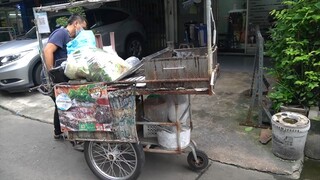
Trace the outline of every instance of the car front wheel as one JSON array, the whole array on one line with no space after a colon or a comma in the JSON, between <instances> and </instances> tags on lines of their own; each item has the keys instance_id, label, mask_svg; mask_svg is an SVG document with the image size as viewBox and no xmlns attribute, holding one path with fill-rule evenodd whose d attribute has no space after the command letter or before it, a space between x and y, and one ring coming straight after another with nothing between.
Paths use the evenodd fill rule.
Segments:
<instances>
[{"instance_id":1,"label":"car front wheel","mask_svg":"<svg viewBox=\"0 0 320 180\"><path fill-rule=\"evenodd\" d=\"M143 40L142 42L141 38L137 37L133 37L129 38L126 42L126 58L133 56L140 58L142 57L143 53Z\"/></svg>"},{"instance_id":2,"label":"car front wheel","mask_svg":"<svg viewBox=\"0 0 320 180\"><path fill-rule=\"evenodd\" d=\"M36 65L33 70L33 81L35 86L40 85L42 83L41 76L42 64L40 63Z\"/></svg>"}]
</instances>

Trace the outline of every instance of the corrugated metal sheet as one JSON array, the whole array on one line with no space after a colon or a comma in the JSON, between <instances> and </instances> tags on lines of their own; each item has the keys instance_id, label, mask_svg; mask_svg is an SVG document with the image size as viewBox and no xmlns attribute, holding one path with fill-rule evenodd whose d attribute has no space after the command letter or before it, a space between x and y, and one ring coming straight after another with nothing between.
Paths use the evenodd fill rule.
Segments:
<instances>
[{"instance_id":1,"label":"corrugated metal sheet","mask_svg":"<svg viewBox=\"0 0 320 180\"><path fill-rule=\"evenodd\" d=\"M259 25L261 30L261 34L265 34L268 29L271 25L268 20L269 13L274 9L278 9L282 6L281 5L282 0L249 0L249 23L251 23L254 25Z\"/></svg>"}]
</instances>

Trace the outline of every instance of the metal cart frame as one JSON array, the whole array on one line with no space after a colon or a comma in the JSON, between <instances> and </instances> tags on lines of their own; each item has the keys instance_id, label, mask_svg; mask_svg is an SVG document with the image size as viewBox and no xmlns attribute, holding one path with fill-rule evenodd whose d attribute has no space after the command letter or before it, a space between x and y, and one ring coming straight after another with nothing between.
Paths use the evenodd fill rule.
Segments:
<instances>
[{"instance_id":1,"label":"metal cart frame","mask_svg":"<svg viewBox=\"0 0 320 180\"><path fill-rule=\"evenodd\" d=\"M180 144L180 133L182 129L180 119L182 117L176 117L176 122L172 123L168 122L136 122L137 125L175 126L177 130L176 134L177 138L177 149L171 150L161 148L154 138L146 138L140 137L140 139L136 141L120 140L115 141L113 140L102 139L79 138L72 133L70 133L69 140L78 141L85 141L85 158L91 170L101 179L133 179L137 178L144 162L144 154L143 154L141 145L144 146L143 150L147 152L175 154L180 154L186 152L186 148L182 148ZM146 88L136 89L135 95L143 97L141 96L152 94L184 94L188 95L188 107L182 114L189 112L191 117L191 109L190 94L213 94L214 84L218 74L219 64L213 64L213 57L217 51L216 43L216 30L211 5L211 1L207 0L206 3L207 15L207 44L208 78L197 79L161 80L153 80L135 81L134 83L163 83L168 82L172 83L185 82L196 82L200 81L208 83L208 88L204 91L198 91L194 89L180 89ZM195 142L191 140L188 146L191 150L188 156L188 162L192 170L202 170L206 168L208 164L208 156L202 151L198 150ZM85 6L94 3L109 2L117 0L84 0L65 4L39 7L33 8L34 13L46 11L55 11L77 6ZM105 153L103 162L107 161L118 166L118 171L107 169L105 173L96 162L92 162L94 158L93 151L93 147L102 148L105 146L107 148L102 151ZM128 149L131 149L131 156L135 156L137 163L133 165L131 161L124 162L124 165L129 167L130 172L125 171L121 166L121 162L116 162L117 158L124 159L125 154L129 154ZM144 58L141 63L137 68L138 69L142 67L144 62L147 62L160 54L170 50L170 46L169 48ZM43 56L43 46L40 34L38 30L38 26L36 23L40 52L40 56L44 65L45 63ZM46 72L47 84L48 88L53 87L48 75ZM127 84L132 83L120 80L113 83ZM213 34L213 40L212 38L211 23L213 22L214 27ZM189 126L192 130L192 119L190 116ZM125 144L125 148L121 146Z\"/></svg>"}]
</instances>

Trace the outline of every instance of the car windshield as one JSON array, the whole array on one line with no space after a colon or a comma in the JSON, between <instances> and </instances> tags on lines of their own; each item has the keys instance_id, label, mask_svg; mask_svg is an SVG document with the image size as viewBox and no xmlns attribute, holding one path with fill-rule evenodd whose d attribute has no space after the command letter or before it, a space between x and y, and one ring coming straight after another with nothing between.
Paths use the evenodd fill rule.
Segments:
<instances>
[{"instance_id":1,"label":"car windshield","mask_svg":"<svg viewBox=\"0 0 320 180\"><path fill-rule=\"evenodd\" d=\"M0 31L0 42L9 41L13 38L12 37L9 31Z\"/></svg>"},{"instance_id":2,"label":"car windshield","mask_svg":"<svg viewBox=\"0 0 320 180\"><path fill-rule=\"evenodd\" d=\"M36 27L35 26L33 27L24 35L18 38L18 40L33 39L37 39L36 31ZM45 38L49 36L49 34L48 34L42 34L42 36L40 37Z\"/></svg>"},{"instance_id":3,"label":"car windshield","mask_svg":"<svg viewBox=\"0 0 320 180\"><path fill-rule=\"evenodd\" d=\"M37 38L36 33L36 27L32 27L24 36L25 39L36 39Z\"/></svg>"}]
</instances>

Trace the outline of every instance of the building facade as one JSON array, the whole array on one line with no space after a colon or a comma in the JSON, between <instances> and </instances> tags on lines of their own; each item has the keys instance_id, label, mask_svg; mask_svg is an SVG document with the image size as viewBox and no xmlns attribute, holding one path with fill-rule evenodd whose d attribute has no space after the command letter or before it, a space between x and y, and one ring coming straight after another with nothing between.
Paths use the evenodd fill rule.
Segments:
<instances>
[{"instance_id":1,"label":"building facade","mask_svg":"<svg viewBox=\"0 0 320 180\"><path fill-rule=\"evenodd\" d=\"M186 43L196 46L206 46L206 0L122 0L117 2L106 3L107 6L124 8L134 14L137 18L145 27L149 44L147 45L151 50L148 54L166 47L166 41L173 41L177 48L179 44ZM266 34L270 24L268 20L269 12L274 9L279 9L281 4L281 0L222 0L212 0L212 7L216 22L217 32L217 43L220 52L237 53L250 53L254 52L255 46L255 26L259 25L263 33ZM1 0L0 7L0 27L12 27L16 30L17 34L21 34L29 30L33 25L33 14L32 7L43 5L48 5L67 2L66 0L61 1L45 0Z\"/></svg>"}]
</instances>

